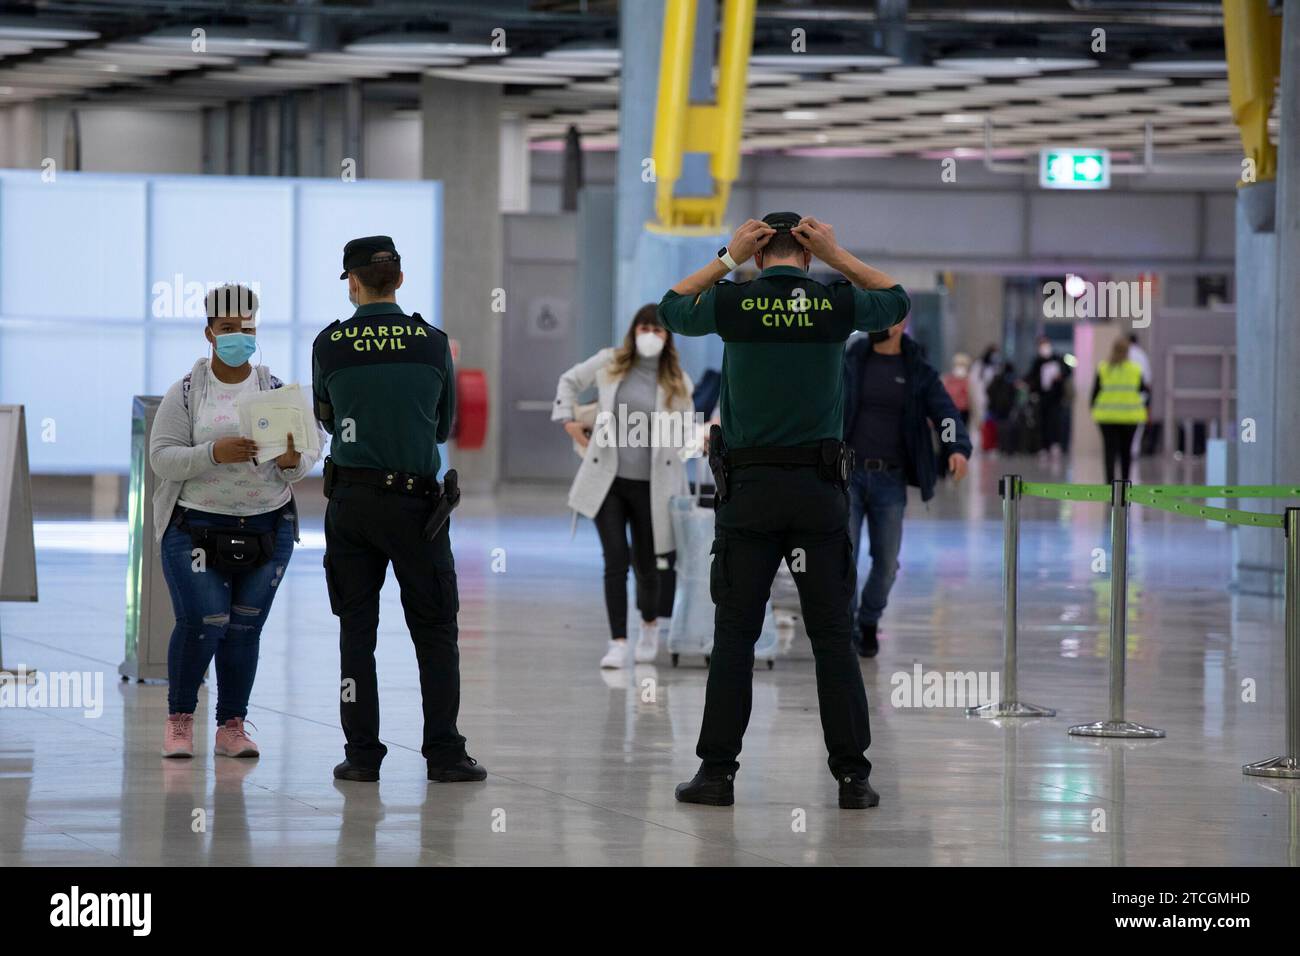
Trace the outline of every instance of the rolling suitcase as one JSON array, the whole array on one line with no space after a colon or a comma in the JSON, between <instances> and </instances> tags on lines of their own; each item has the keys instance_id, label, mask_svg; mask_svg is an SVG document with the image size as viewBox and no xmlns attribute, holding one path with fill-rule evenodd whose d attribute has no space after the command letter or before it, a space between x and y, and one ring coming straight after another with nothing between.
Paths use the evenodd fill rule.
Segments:
<instances>
[{"instance_id":1,"label":"rolling suitcase","mask_svg":"<svg viewBox=\"0 0 1300 956\"><path fill-rule=\"evenodd\" d=\"M1019 406L1013 415L1016 443L1016 451L1021 454L1036 454L1042 447L1042 427L1040 417L1041 409L1037 401L1029 401Z\"/></svg>"},{"instance_id":2,"label":"rolling suitcase","mask_svg":"<svg viewBox=\"0 0 1300 956\"><path fill-rule=\"evenodd\" d=\"M714 606L710 592L711 549L714 537L714 512L711 507L703 507L695 495L680 495L670 499L670 511L675 537L677 586L668 639L672 665L677 667L681 654L701 655L707 667L712 651L714 628ZM773 668L777 645L777 628L770 602L764 617L761 635L755 647L755 660L766 660L768 669Z\"/></svg>"},{"instance_id":3,"label":"rolling suitcase","mask_svg":"<svg viewBox=\"0 0 1300 956\"><path fill-rule=\"evenodd\" d=\"M1019 449L1018 430L1015 418L1008 417L997 422L998 447L999 453L1005 456L1018 454Z\"/></svg>"},{"instance_id":4,"label":"rolling suitcase","mask_svg":"<svg viewBox=\"0 0 1300 956\"><path fill-rule=\"evenodd\" d=\"M983 421L981 425L981 450L986 451L992 451L997 449L999 444L998 433L998 425L996 421L990 418Z\"/></svg>"}]
</instances>

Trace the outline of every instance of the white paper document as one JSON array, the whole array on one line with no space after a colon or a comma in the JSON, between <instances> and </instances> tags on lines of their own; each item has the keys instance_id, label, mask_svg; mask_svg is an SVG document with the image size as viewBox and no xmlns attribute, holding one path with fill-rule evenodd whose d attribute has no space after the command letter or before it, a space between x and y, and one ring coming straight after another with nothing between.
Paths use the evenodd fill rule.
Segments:
<instances>
[{"instance_id":1,"label":"white paper document","mask_svg":"<svg viewBox=\"0 0 1300 956\"><path fill-rule=\"evenodd\" d=\"M253 439L258 444L257 461L268 461L288 451L287 435L293 434L296 451L317 454L320 450L320 439L311 408L300 386L295 384L265 391L256 390L241 393L235 403L240 416L240 436Z\"/></svg>"}]
</instances>

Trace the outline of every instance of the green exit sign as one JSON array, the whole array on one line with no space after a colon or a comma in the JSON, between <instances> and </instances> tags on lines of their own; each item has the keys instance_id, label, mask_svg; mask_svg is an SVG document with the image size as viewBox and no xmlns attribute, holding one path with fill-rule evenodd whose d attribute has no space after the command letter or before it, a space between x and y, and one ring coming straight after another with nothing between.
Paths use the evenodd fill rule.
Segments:
<instances>
[{"instance_id":1,"label":"green exit sign","mask_svg":"<svg viewBox=\"0 0 1300 956\"><path fill-rule=\"evenodd\" d=\"M1052 189L1108 189L1110 184L1110 157L1107 149L1048 148L1040 151L1039 176L1040 187Z\"/></svg>"}]
</instances>

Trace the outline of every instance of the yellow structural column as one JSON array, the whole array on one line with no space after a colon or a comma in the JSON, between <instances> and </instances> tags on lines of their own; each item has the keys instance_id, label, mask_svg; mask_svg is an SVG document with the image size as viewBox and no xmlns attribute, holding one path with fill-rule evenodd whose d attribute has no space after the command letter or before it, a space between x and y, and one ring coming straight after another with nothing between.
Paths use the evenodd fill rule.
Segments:
<instances>
[{"instance_id":1,"label":"yellow structural column","mask_svg":"<svg viewBox=\"0 0 1300 956\"><path fill-rule=\"evenodd\" d=\"M1245 157L1254 163L1253 180L1243 175L1243 182L1273 180L1277 176L1277 148L1269 141L1267 126L1280 66L1281 36L1281 17L1272 15L1265 0L1223 0L1225 46L1229 71L1230 99L1233 117L1240 130Z\"/></svg>"},{"instance_id":2,"label":"yellow structural column","mask_svg":"<svg viewBox=\"0 0 1300 956\"><path fill-rule=\"evenodd\" d=\"M696 0L666 0L653 150L652 156L656 181L656 222L649 225L659 231L684 232L715 232L721 229L732 184L738 178L748 65L752 44L756 0L724 0L720 37L716 100L712 103L693 104L689 101L697 9ZM709 196L675 196L675 187L681 175L684 153L707 153L714 189Z\"/></svg>"}]
</instances>

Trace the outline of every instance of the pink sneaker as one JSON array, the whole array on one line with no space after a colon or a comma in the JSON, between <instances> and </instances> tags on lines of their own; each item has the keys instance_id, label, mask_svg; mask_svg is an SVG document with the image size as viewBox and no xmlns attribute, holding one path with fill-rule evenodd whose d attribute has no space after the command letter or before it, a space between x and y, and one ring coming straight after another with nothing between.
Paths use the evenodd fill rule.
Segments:
<instances>
[{"instance_id":1,"label":"pink sneaker","mask_svg":"<svg viewBox=\"0 0 1300 956\"><path fill-rule=\"evenodd\" d=\"M170 714L167 718L163 745L161 753L164 758L188 758L193 756L193 714Z\"/></svg>"},{"instance_id":2,"label":"pink sneaker","mask_svg":"<svg viewBox=\"0 0 1300 956\"><path fill-rule=\"evenodd\" d=\"M231 718L217 730L214 751L215 755L240 758L260 756L257 745L246 733L244 729L245 721L238 718Z\"/></svg>"}]
</instances>

